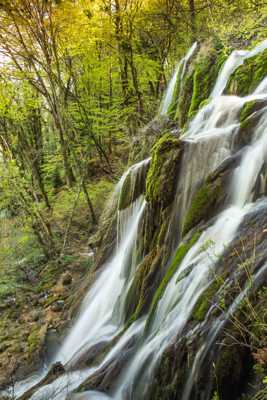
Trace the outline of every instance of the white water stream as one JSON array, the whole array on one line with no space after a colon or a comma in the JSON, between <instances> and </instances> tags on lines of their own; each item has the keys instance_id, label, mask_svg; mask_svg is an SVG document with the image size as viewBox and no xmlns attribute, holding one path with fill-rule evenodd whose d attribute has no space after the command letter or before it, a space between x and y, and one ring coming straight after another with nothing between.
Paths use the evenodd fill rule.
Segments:
<instances>
[{"instance_id":1,"label":"white water stream","mask_svg":"<svg viewBox=\"0 0 267 400\"><path fill-rule=\"evenodd\" d=\"M197 42L195 42L189 50L185 56L185 57L180 60L176 67L173 75L167 87L166 92L161 103L159 110L159 114L163 116L167 116L168 115L168 111L174 96L175 88L179 79L179 82L183 82L183 80L186 70L188 63L195 52L197 47Z\"/></svg>"},{"instance_id":2,"label":"white water stream","mask_svg":"<svg viewBox=\"0 0 267 400\"><path fill-rule=\"evenodd\" d=\"M229 78L237 68L243 64L245 60L255 56L267 48L267 39L258 45L250 51L242 50L237 50L232 53L227 60L224 65L217 80L214 88L211 94L211 97L214 98L219 96L223 94L224 89L226 88Z\"/></svg>"},{"instance_id":3,"label":"white water stream","mask_svg":"<svg viewBox=\"0 0 267 400\"><path fill-rule=\"evenodd\" d=\"M61 361L63 364L76 362L77 356L84 354L92 346L100 342L109 342L119 331L123 326L123 318L115 309L116 306L121 308L118 302L131 276L134 272L136 265L132 264L135 260L134 253L139 223L143 214L146 202L141 197L132 204L129 209L119 212L120 240L115 253L111 260L107 265L103 267L103 271L89 291L83 302L80 315L73 328L65 340L54 361Z\"/></svg>"}]
</instances>

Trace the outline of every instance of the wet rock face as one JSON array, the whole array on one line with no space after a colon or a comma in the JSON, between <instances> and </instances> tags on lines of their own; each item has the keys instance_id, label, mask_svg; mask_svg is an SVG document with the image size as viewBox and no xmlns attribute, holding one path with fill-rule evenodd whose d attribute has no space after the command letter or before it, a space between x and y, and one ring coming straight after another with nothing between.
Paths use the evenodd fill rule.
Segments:
<instances>
[{"instance_id":1,"label":"wet rock face","mask_svg":"<svg viewBox=\"0 0 267 400\"><path fill-rule=\"evenodd\" d=\"M163 131L171 131L176 130L178 135L178 129L176 124L172 120L167 117L163 116L157 116L142 129L141 129L133 139L132 145L132 149L129 160L130 165L143 160L151 155L151 149L157 141L162 135Z\"/></svg>"},{"instance_id":2,"label":"wet rock face","mask_svg":"<svg viewBox=\"0 0 267 400\"><path fill-rule=\"evenodd\" d=\"M136 336L132 336L125 345L120 354L118 358L112 359L103 365L96 373L92 375L80 385L76 392L83 392L89 390L97 390L101 392L107 393L115 387L118 377L129 360L133 354L138 339ZM116 338L113 345L115 342L118 338Z\"/></svg>"},{"instance_id":3,"label":"wet rock face","mask_svg":"<svg viewBox=\"0 0 267 400\"><path fill-rule=\"evenodd\" d=\"M123 210L127 208L136 201L139 196L145 193L145 186L147 173L149 166L149 160L142 163L139 168L131 170L131 167L123 183L120 194L118 204L118 209Z\"/></svg>"},{"instance_id":4,"label":"wet rock face","mask_svg":"<svg viewBox=\"0 0 267 400\"><path fill-rule=\"evenodd\" d=\"M229 201L226 188L228 188L234 170L239 164L241 159L242 153L240 152L226 159L201 185L194 195L190 206L184 218L183 235L189 232L192 228L196 227L199 223L208 221L221 210L228 200Z\"/></svg>"},{"instance_id":5,"label":"wet rock face","mask_svg":"<svg viewBox=\"0 0 267 400\"><path fill-rule=\"evenodd\" d=\"M40 388L43 386L47 385L52 382L60 376L64 374L65 370L63 366L60 362L56 362L56 363L52 365L49 371L45 377L37 384L30 389L17 399L20 400L26 400L30 399L33 394Z\"/></svg>"},{"instance_id":6,"label":"wet rock face","mask_svg":"<svg viewBox=\"0 0 267 400\"><path fill-rule=\"evenodd\" d=\"M179 338L165 350L152 385L153 391L148 398L152 400L163 400L181 399L186 380L192 370L193 362L197 352L205 342L215 322L224 319L224 313L231 305L249 281L249 277L257 273L265 265L267 257L267 205L266 201L259 201L258 206L246 216L241 224L236 238L218 261L218 282L220 277L221 283L216 290L210 291L210 299L206 291L203 295L202 300L207 306L201 320L195 317L195 312L193 312L192 318L182 335L184 339ZM237 308L234 316L228 319L208 352L202 361L202 366L199 370L199 375L195 376L191 394L188 400L199 400L212 398L213 392L218 391L221 400L234 400L247 391L257 356L261 352L257 348L263 349L267 346L266 331L259 329L258 316L266 324L267 316L263 309L267 310L267 293L265 289L267 284L267 271L259 276L260 277L244 299ZM227 278L230 278L227 288L222 290ZM256 320L251 315L251 309L255 310ZM213 306L213 310L208 316L208 311ZM190 329L194 329L194 335L190 334Z\"/></svg>"},{"instance_id":7,"label":"wet rock face","mask_svg":"<svg viewBox=\"0 0 267 400\"><path fill-rule=\"evenodd\" d=\"M144 258L143 262L139 265L138 272L135 274L133 282L129 291L126 303L125 316L126 314L126 321L131 320L135 320L148 311L149 306L153 297L155 291L161 279L159 279L161 270L160 269L162 258L162 252L159 248L156 247Z\"/></svg>"},{"instance_id":8,"label":"wet rock face","mask_svg":"<svg viewBox=\"0 0 267 400\"><path fill-rule=\"evenodd\" d=\"M240 128L235 137L234 142L235 149L239 149L243 148L251 143L252 135L253 135L255 126L258 124L262 116L262 114L267 105L267 100L254 100L245 103L241 110L239 120L240 118Z\"/></svg>"},{"instance_id":9,"label":"wet rock face","mask_svg":"<svg viewBox=\"0 0 267 400\"><path fill-rule=\"evenodd\" d=\"M164 209L173 202L175 194L179 168L182 156L182 145L178 138L171 134L167 133L158 140L158 141L153 148L151 164L149 169L146 184L146 200L157 208Z\"/></svg>"},{"instance_id":10,"label":"wet rock face","mask_svg":"<svg viewBox=\"0 0 267 400\"><path fill-rule=\"evenodd\" d=\"M236 94L240 96L245 96L253 92L266 75L267 61L267 49L255 56L247 59L244 62L235 72L232 76L230 80L226 89L226 94Z\"/></svg>"}]
</instances>

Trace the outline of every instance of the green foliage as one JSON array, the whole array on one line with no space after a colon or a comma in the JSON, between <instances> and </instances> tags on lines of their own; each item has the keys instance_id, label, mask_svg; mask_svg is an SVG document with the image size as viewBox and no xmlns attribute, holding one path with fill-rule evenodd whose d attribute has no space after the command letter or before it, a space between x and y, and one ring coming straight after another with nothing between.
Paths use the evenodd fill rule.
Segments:
<instances>
[{"instance_id":1,"label":"green foliage","mask_svg":"<svg viewBox=\"0 0 267 400\"><path fill-rule=\"evenodd\" d=\"M27 226L23 226L23 222L15 221L11 219L0 220L1 233L0 238L1 247L0 245L0 297L2 301L16 294L18 288L25 286L30 285L36 274L38 266L42 265L44 260L44 256L34 236L31 231Z\"/></svg>"}]
</instances>

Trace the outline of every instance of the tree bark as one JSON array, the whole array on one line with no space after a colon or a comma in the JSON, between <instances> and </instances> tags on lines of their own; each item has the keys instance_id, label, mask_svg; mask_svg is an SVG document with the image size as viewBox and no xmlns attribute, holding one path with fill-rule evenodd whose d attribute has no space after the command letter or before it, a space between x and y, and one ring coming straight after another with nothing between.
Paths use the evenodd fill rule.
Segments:
<instances>
[{"instance_id":1,"label":"tree bark","mask_svg":"<svg viewBox=\"0 0 267 400\"><path fill-rule=\"evenodd\" d=\"M191 35L192 41L195 41L196 39L196 16L195 5L195 1L193 0L188 0L189 6L190 19Z\"/></svg>"}]
</instances>

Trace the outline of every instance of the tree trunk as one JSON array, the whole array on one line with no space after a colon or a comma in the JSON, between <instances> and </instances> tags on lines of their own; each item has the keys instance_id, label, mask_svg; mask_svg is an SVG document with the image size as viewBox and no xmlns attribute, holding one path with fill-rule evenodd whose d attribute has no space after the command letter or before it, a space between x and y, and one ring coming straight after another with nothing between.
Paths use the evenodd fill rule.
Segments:
<instances>
[{"instance_id":1,"label":"tree trunk","mask_svg":"<svg viewBox=\"0 0 267 400\"><path fill-rule=\"evenodd\" d=\"M195 41L196 39L196 22L195 1L193 0L188 0L189 5L190 21L191 33L192 41Z\"/></svg>"},{"instance_id":2,"label":"tree trunk","mask_svg":"<svg viewBox=\"0 0 267 400\"><path fill-rule=\"evenodd\" d=\"M142 94L140 90L139 85L137 73L137 70L134 63L133 52L132 46L130 46L130 53L129 51L130 57L130 66L132 75L133 85L135 90L135 94L137 98L138 104L138 111L140 115L142 115L144 111L143 100Z\"/></svg>"},{"instance_id":3,"label":"tree trunk","mask_svg":"<svg viewBox=\"0 0 267 400\"><path fill-rule=\"evenodd\" d=\"M62 155L65 174L66 184L71 187L74 184L75 180L74 174L69 162L69 157L67 144L64 135L64 131L61 120L60 116L54 111L53 110L54 121L59 134L59 138L61 147L61 151Z\"/></svg>"}]
</instances>

